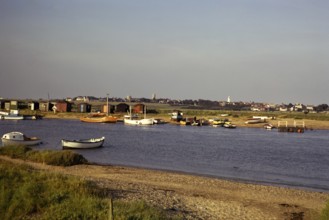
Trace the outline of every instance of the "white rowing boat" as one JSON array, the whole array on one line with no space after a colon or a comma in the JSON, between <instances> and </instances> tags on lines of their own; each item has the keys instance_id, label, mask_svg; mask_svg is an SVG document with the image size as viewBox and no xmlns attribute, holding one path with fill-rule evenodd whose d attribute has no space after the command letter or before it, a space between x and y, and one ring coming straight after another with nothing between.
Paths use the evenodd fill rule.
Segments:
<instances>
[{"instance_id":1,"label":"white rowing boat","mask_svg":"<svg viewBox=\"0 0 329 220\"><path fill-rule=\"evenodd\" d=\"M83 139L75 140L68 140L62 139L61 141L63 149L64 148L84 149L97 148L102 146L105 140L105 137L100 137L102 138Z\"/></svg>"}]
</instances>

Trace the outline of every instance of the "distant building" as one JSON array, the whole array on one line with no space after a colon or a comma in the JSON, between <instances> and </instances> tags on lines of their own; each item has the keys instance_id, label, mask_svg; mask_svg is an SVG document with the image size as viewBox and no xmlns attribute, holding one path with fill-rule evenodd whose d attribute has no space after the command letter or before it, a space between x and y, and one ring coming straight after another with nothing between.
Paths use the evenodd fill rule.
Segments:
<instances>
[{"instance_id":1,"label":"distant building","mask_svg":"<svg viewBox=\"0 0 329 220\"><path fill-rule=\"evenodd\" d=\"M33 102L29 102L28 105L28 109L33 110L39 110L39 102L31 101Z\"/></svg>"},{"instance_id":2,"label":"distant building","mask_svg":"<svg viewBox=\"0 0 329 220\"><path fill-rule=\"evenodd\" d=\"M77 104L77 112L84 113L90 113L91 111L91 107L93 107L89 104L87 103L81 103Z\"/></svg>"},{"instance_id":3,"label":"distant building","mask_svg":"<svg viewBox=\"0 0 329 220\"><path fill-rule=\"evenodd\" d=\"M56 111L61 112L71 112L72 108L72 104L70 102L64 101L60 101L55 104L56 107Z\"/></svg>"},{"instance_id":4,"label":"distant building","mask_svg":"<svg viewBox=\"0 0 329 220\"><path fill-rule=\"evenodd\" d=\"M44 112L52 111L52 106L53 108L54 104L47 101L45 102L41 102L39 103L39 107L40 111L46 111Z\"/></svg>"},{"instance_id":5,"label":"distant building","mask_svg":"<svg viewBox=\"0 0 329 220\"><path fill-rule=\"evenodd\" d=\"M145 105L140 103L135 105L134 104L132 111L132 113L139 113L143 114L145 110Z\"/></svg>"},{"instance_id":6,"label":"distant building","mask_svg":"<svg viewBox=\"0 0 329 220\"><path fill-rule=\"evenodd\" d=\"M80 96L76 98L76 101L81 102L79 101L84 102L89 102L89 98L85 96Z\"/></svg>"},{"instance_id":7,"label":"distant building","mask_svg":"<svg viewBox=\"0 0 329 220\"><path fill-rule=\"evenodd\" d=\"M115 106L113 105L108 104L108 106L106 103L104 106L103 104L102 111L104 113L114 113Z\"/></svg>"},{"instance_id":8,"label":"distant building","mask_svg":"<svg viewBox=\"0 0 329 220\"><path fill-rule=\"evenodd\" d=\"M126 101L131 102L132 98L129 94L126 98Z\"/></svg>"},{"instance_id":9,"label":"distant building","mask_svg":"<svg viewBox=\"0 0 329 220\"><path fill-rule=\"evenodd\" d=\"M121 103L117 105L116 104L115 112L118 113L127 113L129 110L129 105L125 103Z\"/></svg>"}]
</instances>

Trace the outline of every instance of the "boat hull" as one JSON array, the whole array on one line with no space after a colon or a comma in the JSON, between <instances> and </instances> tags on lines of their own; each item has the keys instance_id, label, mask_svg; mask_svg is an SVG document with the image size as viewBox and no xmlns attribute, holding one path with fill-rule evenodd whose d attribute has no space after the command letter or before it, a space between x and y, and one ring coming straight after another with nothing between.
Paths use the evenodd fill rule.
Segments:
<instances>
[{"instance_id":1,"label":"boat hull","mask_svg":"<svg viewBox=\"0 0 329 220\"><path fill-rule=\"evenodd\" d=\"M78 140L68 140L62 139L61 142L63 148L83 149L87 149L96 148L102 147L105 140L105 137L101 137L103 138L86 139Z\"/></svg>"},{"instance_id":2,"label":"boat hull","mask_svg":"<svg viewBox=\"0 0 329 220\"><path fill-rule=\"evenodd\" d=\"M264 122L264 120L260 119L249 119L244 123L247 124L255 124Z\"/></svg>"},{"instance_id":3,"label":"boat hull","mask_svg":"<svg viewBox=\"0 0 329 220\"><path fill-rule=\"evenodd\" d=\"M41 139L40 139L36 137L26 137L23 133L19 132L9 132L11 133L4 134L1 139L2 142L2 146L8 146L17 145L30 146L37 145L42 143Z\"/></svg>"},{"instance_id":4,"label":"boat hull","mask_svg":"<svg viewBox=\"0 0 329 220\"><path fill-rule=\"evenodd\" d=\"M117 121L117 117L109 116L106 116L102 117L84 117L80 118L80 121L84 122L93 123L116 123Z\"/></svg>"},{"instance_id":5,"label":"boat hull","mask_svg":"<svg viewBox=\"0 0 329 220\"><path fill-rule=\"evenodd\" d=\"M18 116L10 115L1 115L1 117L0 118L4 120L23 120L24 118L24 116L20 116L16 115Z\"/></svg>"},{"instance_id":6,"label":"boat hull","mask_svg":"<svg viewBox=\"0 0 329 220\"><path fill-rule=\"evenodd\" d=\"M38 145L42 143L43 142L39 139L31 140L13 140L3 139L2 137L1 141L2 139L2 146L10 146L14 145L31 146Z\"/></svg>"},{"instance_id":7,"label":"boat hull","mask_svg":"<svg viewBox=\"0 0 329 220\"><path fill-rule=\"evenodd\" d=\"M146 119L138 119L140 120L132 119L124 119L124 123L130 125L153 125L154 123L154 119L152 118L148 118Z\"/></svg>"}]
</instances>

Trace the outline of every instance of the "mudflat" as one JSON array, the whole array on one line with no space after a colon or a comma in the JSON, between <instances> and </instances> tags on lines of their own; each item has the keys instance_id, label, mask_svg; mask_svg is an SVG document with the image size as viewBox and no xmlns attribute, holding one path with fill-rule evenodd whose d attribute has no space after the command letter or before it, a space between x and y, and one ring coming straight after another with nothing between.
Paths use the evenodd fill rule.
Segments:
<instances>
[{"instance_id":1,"label":"mudflat","mask_svg":"<svg viewBox=\"0 0 329 220\"><path fill-rule=\"evenodd\" d=\"M78 165L70 167L64 167L52 166L0 156L0 160L4 160L18 164L27 164L38 170L76 176L88 180L93 181L99 186L111 194L115 199L127 201L136 200L143 200L152 205L157 206L170 212L180 212L184 217L184 219L240 219L248 219L252 220L259 219L301 219L308 220L317 219L329 198L329 193L323 192L314 192L306 190L256 184L238 182L172 172L152 170L118 166L82 165Z\"/></svg>"}]
</instances>

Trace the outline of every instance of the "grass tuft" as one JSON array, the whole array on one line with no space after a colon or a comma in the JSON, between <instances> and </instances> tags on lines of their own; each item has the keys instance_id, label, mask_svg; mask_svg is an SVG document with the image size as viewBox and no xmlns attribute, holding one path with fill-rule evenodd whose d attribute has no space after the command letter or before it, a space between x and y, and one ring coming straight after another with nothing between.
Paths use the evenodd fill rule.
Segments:
<instances>
[{"instance_id":1,"label":"grass tuft","mask_svg":"<svg viewBox=\"0 0 329 220\"><path fill-rule=\"evenodd\" d=\"M24 146L6 146L0 148L0 155L5 155L14 158L28 160L41 163L44 163L48 165L65 166L69 166L81 164L85 164L88 162L82 155L75 153L74 152L65 150L66 151L59 151L43 150L45 151L32 150L31 148Z\"/></svg>"}]
</instances>

